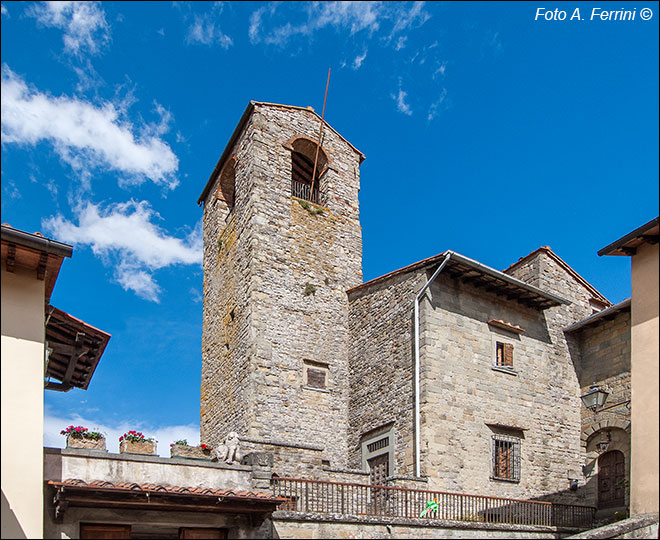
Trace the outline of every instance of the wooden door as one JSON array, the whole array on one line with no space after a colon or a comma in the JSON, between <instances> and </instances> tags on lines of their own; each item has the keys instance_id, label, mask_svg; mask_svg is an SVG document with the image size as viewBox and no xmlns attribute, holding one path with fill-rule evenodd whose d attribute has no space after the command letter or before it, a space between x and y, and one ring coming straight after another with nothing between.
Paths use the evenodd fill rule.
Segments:
<instances>
[{"instance_id":1,"label":"wooden door","mask_svg":"<svg viewBox=\"0 0 660 540\"><path fill-rule=\"evenodd\" d=\"M603 508L625 506L625 459L623 453L617 450L604 453L598 458L598 507Z\"/></svg>"},{"instance_id":2,"label":"wooden door","mask_svg":"<svg viewBox=\"0 0 660 540\"><path fill-rule=\"evenodd\" d=\"M382 454L368 460L370 471L370 484L380 486L385 485L386 478L389 476L389 461L388 454ZM375 514L383 514L386 512L387 490L380 488L371 488L371 512Z\"/></svg>"},{"instance_id":3,"label":"wooden door","mask_svg":"<svg viewBox=\"0 0 660 540\"><path fill-rule=\"evenodd\" d=\"M80 539L131 539L131 525L99 524L86 524L80 523Z\"/></svg>"},{"instance_id":4,"label":"wooden door","mask_svg":"<svg viewBox=\"0 0 660 540\"><path fill-rule=\"evenodd\" d=\"M389 463L388 454L383 454L367 460L370 468L370 485L385 485L385 481L389 474Z\"/></svg>"}]
</instances>

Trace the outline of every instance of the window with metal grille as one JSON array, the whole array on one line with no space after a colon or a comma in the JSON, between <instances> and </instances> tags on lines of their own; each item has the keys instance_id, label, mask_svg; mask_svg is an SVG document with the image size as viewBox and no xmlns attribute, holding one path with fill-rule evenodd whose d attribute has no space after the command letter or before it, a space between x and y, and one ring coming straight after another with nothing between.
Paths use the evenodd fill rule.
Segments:
<instances>
[{"instance_id":1,"label":"window with metal grille","mask_svg":"<svg viewBox=\"0 0 660 540\"><path fill-rule=\"evenodd\" d=\"M318 204L322 204L321 197L321 180L327 170L328 160L327 156L320 146L317 153L317 143L305 137L299 137L291 143L292 170L291 183L291 195L298 198Z\"/></svg>"},{"instance_id":2,"label":"window with metal grille","mask_svg":"<svg viewBox=\"0 0 660 540\"><path fill-rule=\"evenodd\" d=\"M496 365L502 367L513 367L513 351L514 349L513 344L504 342L499 342L499 340L496 344Z\"/></svg>"},{"instance_id":3,"label":"window with metal grille","mask_svg":"<svg viewBox=\"0 0 660 540\"><path fill-rule=\"evenodd\" d=\"M389 444L389 436L387 436L367 445L367 448L368 452L373 452L380 449L387 447Z\"/></svg>"},{"instance_id":4,"label":"window with metal grille","mask_svg":"<svg viewBox=\"0 0 660 540\"><path fill-rule=\"evenodd\" d=\"M492 478L499 480L503 480L515 482L520 482L520 450L521 440L517 437L501 435L493 435L492 440Z\"/></svg>"}]
</instances>

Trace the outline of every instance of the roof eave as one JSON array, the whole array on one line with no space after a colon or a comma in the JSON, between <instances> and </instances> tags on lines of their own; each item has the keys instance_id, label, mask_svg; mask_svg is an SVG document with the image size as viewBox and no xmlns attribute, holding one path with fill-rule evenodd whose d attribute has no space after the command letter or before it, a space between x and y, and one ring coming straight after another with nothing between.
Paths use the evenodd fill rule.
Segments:
<instances>
[{"instance_id":1,"label":"roof eave","mask_svg":"<svg viewBox=\"0 0 660 540\"><path fill-rule=\"evenodd\" d=\"M645 224L603 248L597 252L598 256L610 255L617 256L629 256L634 254L634 248L626 248L628 243L639 238L644 238L644 234L654 228L658 227L660 218L656 217ZM657 243L657 234L655 235L656 239L654 243Z\"/></svg>"}]
</instances>

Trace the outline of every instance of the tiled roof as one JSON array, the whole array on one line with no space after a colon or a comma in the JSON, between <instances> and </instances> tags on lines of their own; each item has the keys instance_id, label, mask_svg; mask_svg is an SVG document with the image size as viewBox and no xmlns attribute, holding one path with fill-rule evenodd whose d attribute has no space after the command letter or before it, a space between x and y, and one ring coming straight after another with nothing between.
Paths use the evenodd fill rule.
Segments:
<instances>
[{"instance_id":1,"label":"tiled roof","mask_svg":"<svg viewBox=\"0 0 660 540\"><path fill-rule=\"evenodd\" d=\"M526 331L526 330L519 326L508 322L506 322L500 319L491 319L486 322L489 324L495 326L518 333L522 333Z\"/></svg>"},{"instance_id":2,"label":"tiled roof","mask_svg":"<svg viewBox=\"0 0 660 540\"><path fill-rule=\"evenodd\" d=\"M61 482L49 481L48 484L58 487L73 487L94 490L111 490L117 492L126 492L135 491L179 495L209 496L217 497L280 503L289 500L283 497L277 497L267 493L247 491L227 490L198 487L185 487L148 483L141 484L129 482L125 482L113 483L108 481L98 480L87 482L80 479L68 479Z\"/></svg>"},{"instance_id":3,"label":"tiled roof","mask_svg":"<svg viewBox=\"0 0 660 540\"><path fill-rule=\"evenodd\" d=\"M542 246L520 259L502 271L508 275L512 270L538 253L545 253L552 259L579 283L589 290L594 298L602 303L607 307L612 305L612 303L585 279L581 276L555 253L551 250L550 246Z\"/></svg>"}]
</instances>

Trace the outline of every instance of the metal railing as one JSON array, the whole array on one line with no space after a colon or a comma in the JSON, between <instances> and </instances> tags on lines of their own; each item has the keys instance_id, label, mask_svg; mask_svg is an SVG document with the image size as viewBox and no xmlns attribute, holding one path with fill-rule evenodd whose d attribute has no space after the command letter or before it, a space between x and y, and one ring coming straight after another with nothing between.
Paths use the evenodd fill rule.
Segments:
<instances>
[{"instance_id":1,"label":"metal railing","mask_svg":"<svg viewBox=\"0 0 660 540\"><path fill-rule=\"evenodd\" d=\"M321 203L320 202L320 197L317 179L313 192L311 192L311 185L306 183L300 182L292 178L291 183L291 195L298 198L317 204Z\"/></svg>"},{"instance_id":2,"label":"metal railing","mask_svg":"<svg viewBox=\"0 0 660 540\"><path fill-rule=\"evenodd\" d=\"M549 502L522 500L411 489L394 487L274 477L271 481L274 496L288 497L290 501L280 506L281 510L309 513L326 513L413 518L525 525L588 528L592 525L596 509L592 507L558 504Z\"/></svg>"}]
</instances>

